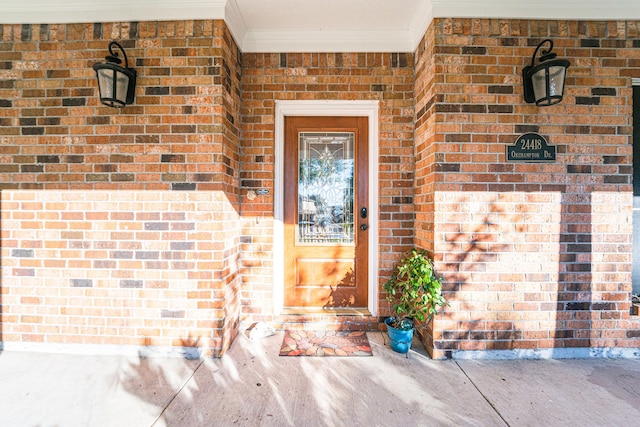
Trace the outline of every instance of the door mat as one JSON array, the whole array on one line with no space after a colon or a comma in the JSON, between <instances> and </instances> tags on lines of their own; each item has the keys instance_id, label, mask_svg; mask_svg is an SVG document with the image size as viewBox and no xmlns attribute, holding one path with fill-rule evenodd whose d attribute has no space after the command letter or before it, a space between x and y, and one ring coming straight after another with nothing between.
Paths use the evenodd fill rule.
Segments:
<instances>
[{"instance_id":1,"label":"door mat","mask_svg":"<svg viewBox=\"0 0 640 427\"><path fill-rule=\"evenodd\" d=\"M371 348L365 331L316 331L294 330L286 330L279 355L282 356L339 356L343 357L356 356L373 356Z\"/></svg>"}]
</instances>

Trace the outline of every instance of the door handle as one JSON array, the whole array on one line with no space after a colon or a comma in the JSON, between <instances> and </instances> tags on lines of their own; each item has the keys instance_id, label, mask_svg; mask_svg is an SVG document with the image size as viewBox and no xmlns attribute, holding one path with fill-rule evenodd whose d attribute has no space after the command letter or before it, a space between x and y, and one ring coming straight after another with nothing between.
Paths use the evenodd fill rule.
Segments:
<instances>
[{"instance_id":1,"label":"door handle","mask_svg":"<svg viewBox=\"0 0 640 427\"><path fill-rule=\"evenodd\" d=\"M367 218L367 209L368 208L364 207L360 209L360 215L362 219Z\"/></svg>"},{"instance_id":2,"label":"door handle","mask_svg":"<svg viewBox=\"0 0 640 427\"><path fill-rule=\"evenodd\" d=\"M364 231L368 229L368 225L366 224L362 224L360 227L360 229Z\"/></svg>"}]
</instances>

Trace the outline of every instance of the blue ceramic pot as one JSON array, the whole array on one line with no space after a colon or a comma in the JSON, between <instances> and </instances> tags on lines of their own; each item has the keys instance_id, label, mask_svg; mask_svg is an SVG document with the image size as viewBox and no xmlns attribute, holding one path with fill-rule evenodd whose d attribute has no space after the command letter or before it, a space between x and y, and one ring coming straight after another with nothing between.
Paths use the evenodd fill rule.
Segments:
<instances>
[{"instance_id":1,"label":"blue ceramic pot","mask_svg":"<svg viewBox=\"0 0 640 427\"><path fill-rule=\"evenodd\" d=\"M387 318L385 321L387 328L388 335L390 339L390 345L393 350L399 353L405 354L410 350L411 344L413 336L414 328L412 328L407 330L397 329L391 326L392 318Z\"/></svg>"}]
</instances>

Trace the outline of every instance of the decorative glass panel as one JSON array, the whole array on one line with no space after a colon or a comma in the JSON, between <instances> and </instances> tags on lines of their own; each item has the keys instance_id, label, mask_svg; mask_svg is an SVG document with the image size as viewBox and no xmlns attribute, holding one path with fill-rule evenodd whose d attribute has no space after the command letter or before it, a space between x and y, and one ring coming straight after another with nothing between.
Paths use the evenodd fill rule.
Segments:
<instances>
[{"instance_id":1,"label":"decorative glass panel","mask_svg":"<svg viewBox=\"0 0 640 427\"><path fill-rule=\"evenodd\" d=\"M349 244L354 245L354 215L353 211L354 201L354 133L327 133L305 132L299 134L299 171L298 194L298 222L296 242L300 244Z\"/></svg>"}]
</instances>

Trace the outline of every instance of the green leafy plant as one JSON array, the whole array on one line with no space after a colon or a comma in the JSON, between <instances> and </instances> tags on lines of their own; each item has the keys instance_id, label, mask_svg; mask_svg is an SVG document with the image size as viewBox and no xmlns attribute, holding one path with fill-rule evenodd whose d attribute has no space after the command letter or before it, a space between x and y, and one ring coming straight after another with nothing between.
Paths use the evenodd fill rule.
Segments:
<instances>
[{"instance_id":1,"label":"green leafy plant","mask_svg":"<svg viewBox=\"0 0 640 427\"><path fill-rule=\"evenodd\" d=\"M386 299L392 306L393 314L391 326L398 329L410 329L415 321L423 322L431 320L437 313L439 308L449 305L442 293L442 278L437 278L432 261L424 250L413 249L404 254L402 258L395 268L391 276L385 283L383 287L387 294Z\"/></svg>"}]
</instances>

